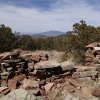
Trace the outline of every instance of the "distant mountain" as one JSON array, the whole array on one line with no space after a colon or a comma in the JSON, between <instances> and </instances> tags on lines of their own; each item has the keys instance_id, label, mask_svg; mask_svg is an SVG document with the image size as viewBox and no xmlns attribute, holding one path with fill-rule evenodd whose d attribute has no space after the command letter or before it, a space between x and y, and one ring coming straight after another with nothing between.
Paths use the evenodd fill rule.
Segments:
<instances>
[{"instance_id":1,"label":"distant mountain","mask_svg":"<svg viewBox=\"0 0 100 100\"><path fill-rule=\"evenodd\" d=\"M45 38L49 36L54 36L52 37L57 36L64 34L66 33L64 32L57 31L55 30L51 30L53 31L49 31L38 33L33 35L34 38L43 37Z\"/></svg>"},{"instance_id":2,"label":"distant mountain","mask_svg":"<svg viewBox=\"0 0 100 100\"><path fill-rule=\"evenodd\" d=\"M47 38L48 36L37 34L31 36L34 38Z\"/></svg>"}]
</instances>

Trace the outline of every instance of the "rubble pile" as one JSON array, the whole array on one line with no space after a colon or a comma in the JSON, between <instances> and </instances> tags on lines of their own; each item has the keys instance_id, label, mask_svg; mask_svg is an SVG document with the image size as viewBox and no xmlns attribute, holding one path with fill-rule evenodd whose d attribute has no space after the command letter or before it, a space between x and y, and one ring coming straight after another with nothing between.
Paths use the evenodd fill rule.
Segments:
<instances>
[{"instance_id":1,"label":"rubble pile","mask_svg":"<svg viewBox=\"0 0 100 100\"><path fill-rule=\"evenodd\" d=\"M63 62L51 61L50 62L49 57L47 54L41 55L32 55L31 53L29 54L21 54L21 53L17 51L12 51L14 52L9 52L1 54L0 55L0 86L1 84L0 91L0 100L94 100L100 100L98 99L100 95L99 92L100 90L95 87L95 86L99 87L100 80L100 66L98 65L94 66L96 67L80 66L76 66L73 62L67 61Z\"/></svg>"},{"instance_id":2,"label":"rubble pile","mask_svg":"<svg viewBox=\"0 0 100 100\"><path fill-rule=\"evenodd\" d=\"M100 43L96 42L95 42L91 44L90 43L87 47L86 45L86 55L85 53L86 61L86 65L90 66L88 65L92 66L96 65L100 65Z\"/></svg>"}]
</instances>

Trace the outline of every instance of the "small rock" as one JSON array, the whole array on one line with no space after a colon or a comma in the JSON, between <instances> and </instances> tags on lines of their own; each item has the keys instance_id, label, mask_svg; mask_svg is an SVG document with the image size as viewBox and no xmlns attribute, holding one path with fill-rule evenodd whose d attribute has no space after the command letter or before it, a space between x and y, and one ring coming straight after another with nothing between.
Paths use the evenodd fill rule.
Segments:
<instances>
[{"instance_id":1,"label":"small rock","mask_svg":"<svg viewBox=\"0 0 100 100\"><path fill-rule=\"evenodd\" d=\"M26 77L25 74L20 74L22 75L18 75L14 77L14 80L19 81L25 80L23 79Z\"/></svg>"},{"instance_id":2,"label":"small rock","mask_svg":"<svg viewBox=\"0 0 100 100\"><path fill-rule=\"evenodd\" d=\"M38 81L36 81L28 79L24 79L23 82L23 88L28 91L28 93L36 95L40 95L40 92L39 85Z\"/></svg>"},{"instance_id":3,"label":"small rock","mask_svg":"<svg viewBox=\"0 0 100 100\"><path fill-rule=\"evenodd\" d=\"M70 79L68 80L70 84L76 87L79 87L80 85L78 80L72 79Z\"/></svg>"},{"instance_id":4,"label":"small rock","mask_svg":"<svg viewBox=\"0 0 100 100\"><path fill-rule=\"evenodd\" d=\"M91 87L82 87L81 90L82 97L89 98L92 96L91 91L92 91Z\"/></svg>"},{"instance_id":5,"label":"small rock","mask_svg":"<svg viewBox=\"0 0 100 100\"><path fill-rule=\"evenodd\" d=\"M6 80L2 80L1 83L1 87L7 87L7 83Z\"/></svg>"},{"instance_id":6,"label":"small rock","mask_svg":"<svg viewBox=\"0 0 100 100\"><path fill-rule=\"evenodd\" d=\"M72 78L79 78L80 77L80 73L78 72L74 72L72 76Z\"/></svg>"},{"instance_id":7,"label":"small rock","mask_svg":"<svg viewBox=\"0 0 100 100\"><path fill-rule=\"evenodd\" d=\"M41 57L41 61L46 61L49 60L45 57Z\"/></svg>"},{"instance_id":8,"label":"small rock","mask_svg":"<svg viewBox=\"0 0 100 100\"><path fill-rule=\"evenodd\" d=\"M80 100L80 98L78 97L73 97L72 100Z\"/></svg>"},{"instance_id":9,"label":"small rock","mask_svg":"<svg viewBox=\"0 0 100 100\"><path fill-rule=\"evenodd\" d=\"M57 88L60 88L61 86L61 84L59 82L57 85Z\"/></svg>"},{"instance_id":10,"label":"small rock","mask_svg":"<svg viewBox=\"0 0 100 100\"><path fill-rule=\"evenodd\" d=\"M42 86L46 84L46 80L41 80L40 82L39 80L39 85Z\"/></svg>"},{"instance_id":11,"label":"small rock","mask_svg":"<svg viewBox=\"0 0 100 100\"><path fill-rule=\"evenodd\" d=\"M7 87L0 87L0 93L5 90L9 88Z\"/></svg>"},{"instance_id":12,"label":"small rock","mask_svg":"<svg viewBox=\"0 0 100 100\"><path fill-rule=\"evenodd\" d=\"M10 92L9 88L7 87L0 87L0 94L6 95L6 94Z\"/></svg>"},{"instance_id":13,"label":"small rock","mask_svg":"<svg viewBox=\"0 0 100 100\"><path fill-rule=\"evenodd\" d=\"M97 75L98 72L94 70L89 70L91 71L80 72L80 77L86 77L93 76Z\"/></svg>"},{"instance_id":14,"label":"small rock","mask_svg":"<svg viewBox=\"0 0 100 100\"><path fill-rule=\"evenodd\" d=\"M45 100L43 96L38 96L37 95L36 100Z\"/></svg>"},{"instance_id":15,"label":"small rock","mask_svg":"<svg viewBox=\"0 0 100 100\"><path fill-rule=\"evenodd\" d=\"M93 88L92 94L93 96L100 97L100 88L95 88L94 90Z\"/></svg>"},{"instance_id":16,"label":"small rock","mask_svg":"<svg viewBox=\"0 0 100 100\"><path fill-rule=\"evenodd\" d=\"M96 97L93 97L88 100L100 100L100 99Z\"/></svg>"},{"instance_id":17,"label":"small rock","mask_svg":"<svg viewBox=\"0 0 100 100\"><path fill-rule=\"evenodd\" d=\"M11 91L17 88L17 81L13 79L9 79L11 80L8 80L8 86Z\"/></svg>"},{"instance_id":18,"label":"small rock","mask_svg":"<svg viewBox=\"0 0 100 100\"><path fill-rule=\"evenodd\" d=\"M40 90L39 88L35 89L30 89L26 90L29 94L33 95L33 94L37 96L40 96L41 95Z\"/></svg>"},{"instance_id":19,"label":"small rock","mask_svg":"<svg viewBox=\"0 0 100 100\"><path fill-rule=\"evenodd\" d=\"M38 81L31 80L29 79L24 79L23 82L23 88L26 89L29 87L33 87L38 88L39 86L39 85Z\"/></svg>"},{"instance_id":20,"label":"small rock","mask_svg":"<svg viewBox=\"0 0 100 100\"><path fill-rule=\"evenodd\" d=\"M86 77L82 78L77 78L82 82L84 82L91 81L91 77Z\"/></svg>"},{"instance_id":21,"label":"small rock","mask_svg":"<svg viewBox=\"0 0 100 100\"><path fill-rule=\"evenodd\" d=\"M72 94L68 93L64 100L72 100L73 96Z\"/></svg>"},{"instance_id":22,"label":"small rock","mask_svg":"<svg viewBox=\"0 0 100 100\"><path fill-rule=\"evenodd\" d=\"M7 89L3 91L2 92L1 94L5 95L9 93L10 91L9 87L8 89Z\"/></svg>"},{"instance_id":23,"label":"small rock","mask_svg":"<svg viewBox=\"0 0 100 100\"><path fill-rule=\"evenodd\" d=\"M32 70L33 68L34 70L34 62L33 61L29 63L28 64L28 69Z\"/></svg>"},{"instance_id":24,"label":"small rock","mask_svg":"<svg viewBox=\"0 0 100 100\"><path fill-rule=\"evenodd\" d=\"M97 70L95 69L97 68L93 67L81 66L76 69L77 72L81 72L93 70Z\"/></svg>"},{"instance_id":25,"label":"small rock","mask_svg":"<svg viewBox=\"0 0 100 100\"><path fill-rule=\"evenodd\" d=\"M97 75L98 72L94 70L89 70L91 71L78 72L74 72L72 76L74 78L80 78L93 76Z\"/></svg>"},{"instance_id":26,"label":"small rock","mask_svg":"<svg viewBox=\"0 0 100 100\"><path fill-rule=\"evenodd\" d=\"M19 89L17 89L11 92L5 96L1 98L0 99L1 100L36 100L36 97L34 95L30 95L27 91L21 88Z\"/></svg>"},{"instance_id":27,"label":"small rock","mask_svg":"<svg viewBox=\"0 0 100 100\"><path fill-rule=\"evenodd\" d=\"M52 87L53 87L54 83L49 83L44 86L45 87L45 91L48 92L49 92Z\"/></svg>"}]
</instances>

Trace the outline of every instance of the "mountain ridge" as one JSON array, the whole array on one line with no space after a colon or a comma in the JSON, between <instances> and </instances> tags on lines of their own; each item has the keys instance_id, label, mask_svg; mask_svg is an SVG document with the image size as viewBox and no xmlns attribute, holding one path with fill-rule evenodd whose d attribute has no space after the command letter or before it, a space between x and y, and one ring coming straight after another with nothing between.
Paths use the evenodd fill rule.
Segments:
<instances>
[{"instance_id":1,"label":"mountain ridge","mask_svg":"<svg viewBox=\"0 0 100 100\"><path fill-rule=\"evenodd\" d=\"M43 32L40 33L37 33L32 36L36 37L40 36L38 37L44 36L45 37L54 36L52 37L58 36L66 33L64 32L53 30L49 31Z\"/></svg>"}]
</instances>

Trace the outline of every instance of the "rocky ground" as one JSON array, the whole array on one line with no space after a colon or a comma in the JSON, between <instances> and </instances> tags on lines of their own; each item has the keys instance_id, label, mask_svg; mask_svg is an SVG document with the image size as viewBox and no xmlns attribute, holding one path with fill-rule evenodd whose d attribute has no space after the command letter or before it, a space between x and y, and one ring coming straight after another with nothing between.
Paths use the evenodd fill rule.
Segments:
<instances>
[{"instance_id":1,"label":"rocky ground","mask_svg":"<svg viewBox=\"0 0 100 100\"><path fill-rule=\"evenodd\" d=\"M0 90L0 100L99 100L100 98L100 88L99 67L78 66L77 66L72 62L70 61L62 62L60 58L61 57L63 53L54 51L50 52L46 52L46 54L48 54L50 58L46 61L47 60L42 57L42 60L44 60L44 61L40 61L34 65L35 70L28 73L28 75L24 74L16 75L12 78L6 81L4 80L2 80ZM32 52L28 52L28 53L26 51L22 52L23 55L28 54L33 54ZM34 52L37 54L43 54L43 52L39 52ZM38 77L37 78L37 74L35 74L35 71L39 72L38 73ZM43 73L39 73L42 72L39 70L43 70L44 71ZM51 70L52 67L54 67L55 68ZM28 65L31 66L29 65L34 64L32 63ZM45 71L42 69L46 69ZM48 73L45 72L46 70ZM35 58L37 58L36 56ZM52 75L51 73L52 71Z\"/></svg>"}]
</instances>

